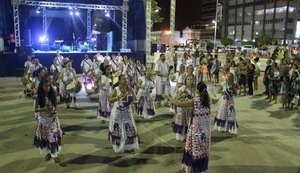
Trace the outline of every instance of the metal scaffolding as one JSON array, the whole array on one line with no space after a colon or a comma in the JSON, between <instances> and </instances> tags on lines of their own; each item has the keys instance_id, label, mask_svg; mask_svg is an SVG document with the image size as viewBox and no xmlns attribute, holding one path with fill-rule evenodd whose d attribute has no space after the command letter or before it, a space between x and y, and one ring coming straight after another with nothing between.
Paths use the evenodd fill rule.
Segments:
<instances>
[{"instance_id":1,"label":"metal scaffolding","mask_svg":"<svg viewBox=\"0 0 300 173\"><path fill-rule=\"evenodd\" d=\"M21 46L20 39L20 34L19 13L19 6L22 5L32 6L39 7L44 7L43 10L43 33L47 35L47 24L45 8L47 7L52 8L65 8L82 9L86 9L91 12L91 10L110 10L108 11L118 10L122 11L122 49L127 49L127 13L129 8L128 5L128 0L123 0L123 6L104 5L92 4L80 4L76 3L58 2L35 1L32 0L11 0L12 6L13 4L14 26L16 42L16 47L20 47ZM91 34L92 30L91 21L91 14L90 17L90 21L89 19L89 15L87 15L87 36L88 38Z\"/></svg>"},{"instance_id":2,"label":"metal scaffolding","mask_svg":"<svg viewBox=\"0 0 300 173\"><path fill-rule=\"evenodd\" d=\"M121 49L125 50L126 48L127 50L127 13L129 8L128 5L128 0L123 0L122 18L122 45Z\"/></svg>"},{"instance_id":3,"label":"metal scaffolding","mask_svg":"<svg viewBox=\"0 0 300 173\"><path fill-rule=\"evenodd\" d=\"M87 37L85 38L89 39L91 37L92 31L92 16L91 18L92 14L92 10L90 9L88 9L87 12Z\"/></svg>"},{"instance_id":4,"label":"metal scaffolding","mask_svg":"<svg viewBox=\"0 0 300 173\"><path fill-rule=\"evenodd\" d=\"M42 24L43 34L46 38L47 36L47 22L46 9L44 6L42 9Z\"/></svg>"},{"instance_id":5,"label":"metal scaffolding","mask_svg":"<svg viewBox=\"0 0 300 173\"><path fill-rule=\"evenodd\" d=\"M15 42L15 46L16 48L21 46L20 39L20 31L19 16L19 5L15 4L13 4L13 8L14 22L14 26Z\"/></svg>"},{"instance_id":6,"label":"metal scaffolding","mask_svg":"<svg viewBox=\"0 0 300 173\"><path fill-rule=\"evenodd\" d=\"M152 26L151 13L151 0L145 0L146 17L146 35L145 46L146 56L146 60L149 60L151 55L151 30Z\"/></svg>"},{"instance_id":7,"label":"metal scaffolding","mask_svg":"<svg viewBox=\"0 0 300 173\"><path fill-rule=\"evenodd\" d=\"M169 47L172 54L173 56L174 51L175 35L175 20L176 4L176 0L171 0L170 11L170 34Z\"/></svg>"}]
</instances>

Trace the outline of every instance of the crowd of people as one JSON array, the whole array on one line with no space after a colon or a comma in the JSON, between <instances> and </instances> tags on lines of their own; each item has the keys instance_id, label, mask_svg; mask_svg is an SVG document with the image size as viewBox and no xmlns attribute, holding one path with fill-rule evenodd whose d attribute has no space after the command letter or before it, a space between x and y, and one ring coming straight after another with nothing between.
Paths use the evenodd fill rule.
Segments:
<instances>
[{"instance_id":1,"label":"crowd of people","mask_svg":"<svg viewBox=\"0 0 300 173\"><path fill-rule=\"evenodd\" d=\"M63 131L60 126L57 110L57 103L64 103L66 109L79 107L76 95L84 86L87 95L98 94L99 99L95 115L98 119L109 122L108 129L109 139L115 152L122 152L127 151L134 153L139 147L139 139L137 126L135 122L135 117L147 118L151 119L156 117L158 108L164 106L170 107L170 110L174 112L174 117L171 121L175 139L181 141L185 141L185 149L183 155L182 162L186 167L186 172L205 172L208 168L209 150L211 135L211 116L214 116L213 129L234 134L238 133L238 125L234 97L238 95L253 95L255 90L258 90L258 79L261 73L258 64L260 57L253 52L250 57L227 57L225 64L221 63L218 56L213 56L209 53L198 56L196 52L192 54L187 51L181 59L170 65L166 60L165 54L161 54L159 60L152 66L146 65L138 58L134 61L125 55L111 55L107 54L104 56L99 53L95 54L91 60L88 55L84 56L80 66L83 74L82 81L77 77L77 73L72 66L72 60L57 53L50 68L45 67L40 64L37 58L28 57L25 66L23 81L25 94L33 97L36 122L36 134L33 143L46 155L45 159L49 160L53 157L56 162L60 162L58 155L61 149L61 142ZM300 80L298 67L296 63L287 62L286 58L280 59L280 67L275 52L273 56L269 58L267 67L264 73L263 82L266 87L265 93L271 102L273 98L277 104L277 93L282 94L282 107L294 109L298 104L300 88L299 87ZM210 106L217 103L218 105L217 112L212 114ZM214 93L214 86L219 87L218 94Z\"/></svg>"}]
</instances>

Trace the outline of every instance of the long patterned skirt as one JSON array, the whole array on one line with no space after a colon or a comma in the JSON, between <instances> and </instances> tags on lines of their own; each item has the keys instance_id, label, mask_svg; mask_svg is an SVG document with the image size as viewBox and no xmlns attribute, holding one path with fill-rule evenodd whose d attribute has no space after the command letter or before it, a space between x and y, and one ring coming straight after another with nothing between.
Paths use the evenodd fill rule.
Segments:
<instances>
[{"instance_id":1,"label":"long patterned skirt","mask_svg":"<svg viewBox=\"0 0 300 173\"><path fill-rule=\"evenodd\" d=\"M109 140L111 141L113 148L115 152L123 152L126 150L130 150L139 149L138 136L136 125L132 115L130 111L129 110L129 106L127 107L118 106L114 106L111 113L109 125Z\"/></svg>"},{"instance_id":2,"label":"long patterned skirt","mask_svg":"<svg viewBox=\"0 0 300 173\"><path fill-rule=\"evenodd\" d=\"M100 119L104 120L109 121L110 116L111 112L111 108L112 106L110 102L109 101L109 94L110 94L108 90L100 89L99 94L99 105L97 111L97 118Z\"/></svg>"},{"instance_id":3,"label":"long patterned skirt","mask_svg":"<svg viewBox=\"0 0 300 173\"><path fill-rule=\"evenodd\" d=\"M36 131L34 139L34 145L39 148L41 154L43 155L47 154L51 154L52 157L57 157L57 156L61 150L61 149L62 129L61 131L59 120L57 116L51 117L45 116L41 114L39 114L37 121Z\"/></svg>"},{"instance_id":4,"label":"long patterned skirt","mask_svg":"<svg viewBox=\"0 0 300 173\"><path fill-rule=\"evenodd\" d=\"M230 133L236 134L237 132L238 126L235 109L233 97L228 98L228 96L222 96L222 97L219 101L219 105L218 109L217 114L214 121L214 129L220 131L227 131Z\"/></svg>"}]
</instances>

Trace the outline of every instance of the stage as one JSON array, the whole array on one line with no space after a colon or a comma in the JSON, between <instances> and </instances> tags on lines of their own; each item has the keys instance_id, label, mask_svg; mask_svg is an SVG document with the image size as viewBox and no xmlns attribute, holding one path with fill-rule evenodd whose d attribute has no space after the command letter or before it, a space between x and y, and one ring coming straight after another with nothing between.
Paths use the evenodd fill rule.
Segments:
<instances>
[{"instance_id":1,"label":"stage","mask_svg":"<svg viewBox=\"0 0 300 173\"><path fill-rule=\"evenodd\" d=\"M26 62L28 54L23 52L21 53L17 53L5 52L0 54L0 76L4 77L7 76L19 76L19 77L23 75L24 63ZM80 64L85 54L88 54L90 59L92 59L94 55L98 52L100 52L101 55L105 56L107 52L110 56L119 54L120 53L122 56L127 55L128 57L133 59L140 58L142 62L146 63L145 60L145 52L119 52L115 51L111 52L104 51L94 51L82 52L76 51L72 51L70 52L60 52L61 55L65 57L69 57L73 60L73 64L72 64L75 69L77 73L81 73ZM38 58L41 64L46 67L50 67L56 55L56 51L36 51L31 53L31 55L34 55L36 59L37 58Z\"/></svg>"}]
</instances>

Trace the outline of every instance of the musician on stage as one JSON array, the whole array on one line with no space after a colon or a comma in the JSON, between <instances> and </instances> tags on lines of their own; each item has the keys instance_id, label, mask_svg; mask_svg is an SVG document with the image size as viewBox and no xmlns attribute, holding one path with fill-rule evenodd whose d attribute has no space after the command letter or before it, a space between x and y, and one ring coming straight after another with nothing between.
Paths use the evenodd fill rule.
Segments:
<instances>
[{"instance_id":1,"label":"musician on stage","mask_svg":"<svg viewBox=\"0 0 300 173\"><path fill-rule=\"evenodd\" d=\"M65 103L65 107L67 108L74 107L76 108L77 106L76 93L76 86L79 81L76 75L76 71L75 70L72 66L72 62L71 61L67 61L66 63L66 67L61 71L59 79L58 79L60 83L60 94L62 98Z\"/></svg>"}]
</instances>

